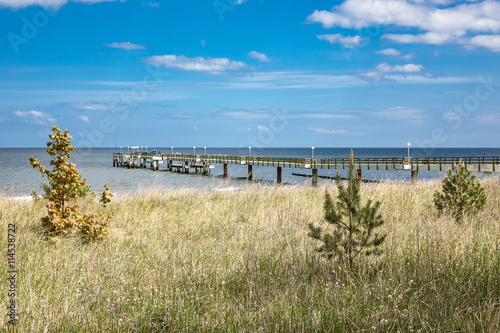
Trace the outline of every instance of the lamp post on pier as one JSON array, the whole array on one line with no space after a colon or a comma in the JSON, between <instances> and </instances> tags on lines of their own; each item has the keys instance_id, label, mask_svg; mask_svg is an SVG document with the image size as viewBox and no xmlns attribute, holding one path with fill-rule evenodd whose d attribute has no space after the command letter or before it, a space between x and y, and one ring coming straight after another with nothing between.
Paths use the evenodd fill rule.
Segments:
<instances>
[{"instance_id":1,"label":"lamp post on pier","mask_svg":"<svg viewBox=\"0 0 500 333\"><path fill-rule=\"evenodd\" d=\"M411 145L408 141L407 145L408 149L408 160L410 157L410 147Z\"/></svg>"},{"instance_id":2,"label":"lamp post on pier","mask_svg":"<svg viewBox=\"0 0 500 333\"><path fill-rule=\"evenodd\" d=\"M312 149L312 159L314 159L314 151L315 147L313 145L311 149Z\"/></svg>"},{"instance_id":3,"label":"lamp post on pier","mask_svg":"<svg viewBox=\"0 0 500 333\"><path fill-rule=\"evenodd\" d=\"M193 155L196 155L195 152L196 147L194 145L193 147Z\"/></svg>"},{"instance_id":4,"label":"lamp post on pier","mask_svg":"<svg viewBox=\"0 0 500 333\"><path fill-rule=\"evenodd\" d=\"M249 146L249 156L251 156L251 146Z\"/></svg>"},{"instance_id":5,"label":"lamp post on pier","mask_svg":"<svg viewBox=\"0 0 500 333\"><path fill-rule=\"evenodd\" d=\"M205 145L204 147L204 155L207 155L206 152L207 147Z\"/></svg>"},{"instance_id":6,"label":"lamp post on pier","mask_svg":"<svg viewBox=\"0 0 500 333\"><path fill-rule=\"evenodd\" d=\"M171 148L171 152L173 156L174 151L174 147L172 145Z\"/></svg>"}]
</instances>

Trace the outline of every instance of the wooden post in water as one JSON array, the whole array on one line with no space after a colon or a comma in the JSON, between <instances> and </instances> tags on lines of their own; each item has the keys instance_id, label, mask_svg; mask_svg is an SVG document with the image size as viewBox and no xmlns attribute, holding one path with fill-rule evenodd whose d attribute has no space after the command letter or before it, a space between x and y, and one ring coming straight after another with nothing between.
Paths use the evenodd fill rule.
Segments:
<instances>
[{"instance_id":1,"label":"wooden post in water","mask_svg":"<svg viewBox=\"0 0 500 333\"><path fill-rule=\"evenodd\" d=\"M313 186L317 186L317 169L312 169L312 184Z\"/></svg>"},{"instance_id":2,"label":"wooden post in water","mask_svg":"<svg viewBox=\"0 0 500 333\"><path fill-rule=\"evenodd\" d=\"M356 172L356 178L361 179L362 179L362 171L361 169L357 169Z\"/></svg>"},{"instance_id":3,"label":"wooden post in water","mask_svg":"<svg viewBox=\"0 0 500 333\"><path fill-rule=\"evenodd\" d=\"M282 183L282 167L277 167L277 183L280 184Z\"/></svg>"},{"instance_id":4,"label":"wooden post in water","mask_svg":"<svg viewBox=\"0 0 500 333\"><path fill-rule=\"evenodd\" d=\"M413 182L417 182L418 180L418 171L414 170L412 170L411 173L411 181Z\"/></svg>"},{"instance_id":5,"label":"wooden post in water","mask_svg":"<svg viewBox=\"0 0 500 333\"><path fill-rule=\"evenodd\" d=\"M226 179L228 175L228 169L227 164L223 164L223 175Z\"/></svg>"},{"instance_id":6,"label":"wooden post in water","mask_svg":"<svg viewBox=\"0 0 500 333\"><path fill-rule=\"evenodd\" d=\"M249 164L248 167L248 178L246 179L251 180L252 180L252 165Z\"/></svg>"}]
</instances>

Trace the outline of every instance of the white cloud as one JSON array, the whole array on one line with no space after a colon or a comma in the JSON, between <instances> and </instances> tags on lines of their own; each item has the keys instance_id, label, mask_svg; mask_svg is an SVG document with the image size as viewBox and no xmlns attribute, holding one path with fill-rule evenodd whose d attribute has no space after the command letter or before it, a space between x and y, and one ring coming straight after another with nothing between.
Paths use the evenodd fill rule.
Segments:
<instances>
[{"instance_id":1,"label":"white cloud","mask_svg":"<svg viewBox=\"0 0 500 333\"><path fill-rule=\"evenodd\" d=\"M422 34L413 35L409 34L386 34L381 37L383 38L389 39L398 43L420 43L438 45L455 42L460 38L465 35L465 31L458 31L453 33L443 32L429 32Z\"/></svg>"},{"instance_id":2,"label":"white cloud","mask_svg":"<svg viewBox=\"0 0 500 333\"><path fill-rule=\"evenodd\" d=\"M492 51L496 52L500 52L500 35L478 35L473 37L472 37L467 44L468 46L473 47L484 47L489 49Z\"/></svg>"},{"instance_id":3,"label":"white cloud","mask_svg":"<svg viewBox=\"0 0 500 333\"><path fill-rule=\"evenodd\" d=\"M248 1L249 0L237 0L233 3L236 5L239 5L244 3Z\"/></svg>"},{"instance_id":4,"label":"white cloud","mask_svg":"<svg viewBox=\"0 0 500 333\"><path fill-rule=\"evenodd\" d=\"M323 134L327 134L346 135L363 135L363 133L361 132L353 132L346 130L332 130L321 128L309 128L309 130L319 133Z\"/></svg>"},{"instance_id":5,"label":"white cloud","mask_svg":"<svg viewBox=\"0 0 500 333\"><path fill-rule=\"evenodd\" d=\"M321 35L317 35L318 40L323 40L327 41L331 44L341 43L344 47L349 48L355 48L365 41L361 36L344 36L340 34L325 34Z\"/></svg>"},{"instance_id":6,"label":"white cloud","mask_svg":"<svg viewBox=\"0 0 500 333\"><path fill-rule=\"evenodd\" d=\"M29 6L38 6L46 8L54 9L58 9L70 1L72 2L92 4L102 2L112 2L118 0L0 0L0 7L6 7L16 9L25 8Z\"/></svg>"},{"instance_id":7,"label":"white cloud","mask_svg":"<svg viewBox=\"0 0 500 333\"><path fill-rule=\"evenodd\" d=\"M162 56L154 56L146 58L145 62L154 66L163 66L169 68L176 68L191 71L199 71L208 72L214 74L218 74L227 71L241 69L247 65L239 61L232 61L226 58L202 58L204 57L186 58L185 56L169 55L164 55Z\"/></svg>"},{"instance_id":8,"label":"white cloud","mask_svg":"<svg viewBox=\"0 0 500 333\"><path fill-rule=\"evenodd\" d=\"M339 5L333 7L331 11L316 10L306 19L310 22L319 23L325 28L339 27L353 29L360 29L375 26L386 26L393 25L404 28L414 28L425 32L420 34L386 34L382 37L398 43L421 43L437 45L454 43L462 45L467 48L484 47L495 52L500 52L498 36L494 34L500 32L500 1L487 0L483 1L474 1L458 3L454 0L346 0Z\"/></svg>"},{"instance_id":9,"label":"white cloud","mask_svg":"<svg viewBox=\"0 0 500 333\"><path fill-rule=\"evenodd\" d=\"M79 103L73 103L67 104L71 107L78 110L87 111L107 111L112 110L119 106L123 106L121 105L117 105L101 103L91 102L87 102L83 101Z\"/></svg>"},{"instance_id":10,"label":"white cloud","mask_svg":"<svg viewBox=\"0 0 500 333\"><path fill-rule=\"evenodd\" d=\"M84 115L79 115L78 118L82 121L88 124L90 123L90 121L88 117Z\"/></svg>"},{"instance_id":11,"label":"white cloud","mask_svg":"<svg viewBox=\"0 0 500 333\"><path fill-rule=\"evenodd\" d=\"M400 120L420 120L426 118L425 113L421 110L416 108L402 107L395 107L377 111L373 112L373 115L377 117L382 118Z\"/></svg>"},{"instance_id":12,"label":"white cloud","mask_svg":"<svg viewBox=\"0 0 500 333\"><path fill-rule=\"evenodd\" d=\"M387 56L397 57L403 60L408 61L412 59L414 55L410 54L402 55L400 51L397 50L392 48L387 48L389 49L379 50L381 51L376 51L377 54L379 54Z\"/></svg>"},{"instance_id":13,"label":"white cloud","mask_svg":"<svg viewBox=\"0 0 500 333\"><path fill-rule=\"evenodd\" d=\"M391 66L385 63L381 63L376 67L376 71L383 73L392 73L396 72L409 73L413 73L422 71L425 67L422 65L411 64L399 65Z\"/></svg>"},{"instance_id":14,"label":"white cloud","mask_svg":"<svg viewBox=\"0 0 500 333\"><path fill-rule=\"evenodd\" d=\"M194 125L193 130L198 130L199 129L196 125L195 127Z\"/></svg>"},{"instance_id":15,"label":"white cloud","mask_svg":"<svg viewBox=\"0 0 500 333\"><path fill-rule=\"evenodd\" d=\"M405 54L407 55L403 55L400 57L402 60L409 61L414 58L413 54Z\"/></svg>"},{"instance_id":16,"label":"white cloud","mask_svg":"<svg viewBox=\"0 0 500 333\"><path fill-rule=\"evenodd\" d=\"M400 56L401 54L401 52L392 48L387 48L389 49L385 49L380 51L375 52L378 54L380 54L388 56Z\"/></svg>"},{"instance_id":17,"label":"white cloud","mask_svg":"<svg viewBox=\"0 0 500 333\"><path fill-rule=\"evenodd\" d=\"M144 50L147 48L143 45L133 44L134 43L126 42L113 42L109 44L107 43L103 43L103 45L107 47L114 48L129 50Z\"/></svg>"},{"instance_id":18,"label":"white cloud","mask_svg":"<svg viewBox=\"0 0 500 333\"><path fill-rule=\"evenodd\" d=\"M330 11L316 10L308 17L308 21L322 24L326 28L338 27L359 29L377 25L395 25L403 27L411 27L429 31L453 32L466 30L475 31L491 32L500 31L500 4L496 1L485 1L473 3L464 3L446 8L439 8L435 5L427 3L419 3L406 0L347 0Z\"/></svg>"},{"instance_id":19,"label":"white cloud","mask_svg":"<svg viewBox=\"0 0 500 333\"><path fill-rule=\"evenodd\" d=\"M262 62L271 62L271 59L268 58L267 55L264 54L256 51L252 51L247 54L252 58L253 58L257 59Z\"/></svg>"},{"instance_id":20,"label":"white cloud","mask_svg":"<svg viewBox=\"0 0 500 333\"><path fill-rule=\"evenodd\" d=\"M257 128L259 131L269 131L269 128L265 126L261 125L258 125Z\"/></svg>"},{"instance_id":21,"label":"white cloud","mask_svg":"<svg viewBox=\"0 0 500 333\"><path fill-rule=\"evenodd\" d=\"M458 44L462 45L467 49L471 49L479 47L483 47L495 52L500 52L500 35L478 35L471 37L465 36L465 31L460 31L453 33L431 32L416 35L406 34L384 34L382 37L398 43L417 43L437 45L448 44Z\"/></svg>"},{"instance_id":22,"label":"white cloud","mask_svg":"<svg viewBox=\"0 0 500 333\"><path fill-rule=\"evenodd\" d=\"M395 66L388 65L387 63L381 63L372 70L361 70L356 73L358 78L364 81L373 82L377 82L394 83L399 81L393 77L388 77L387 74L394 73L416 73L422 71L424 68L424 66L417 64L393 65Z\"/></svg>"},{"instance_id":23,"label":"white cloud","mask_svg":"<svg viewBox=\"0 0 500 333\"><path fill-rule=\"evenodd\" d=\"M329 112L324 112L326 113L302 113L290 114L289 118L296 118L315 119L350 119L355 118L355 116L351 114L337 114Z\"/></svg>"},{"instance_id":24,"label":"white cloud","mask_svg":"<svg viewBox=\"0 0 500 333\"><path fill-rule=\"evenodd\" d=\"M266 119L271 118L271 114L265 111L260 112L258 111L227 111L219 113L220 116L233 118L244 119Z\"/></svg>"},{"instance_id":25,"label":"white cloud","mask_svg":"<svg viewBox=\"0 0 500 333\"><path fill-rule=\"evenodd\" d=\"M14 115L21 118L25 118L27 122L44 125L49 123L53 123L57 120L42 112L33 110L34 111L14 111Z\"/></svg>"}]
</instances>

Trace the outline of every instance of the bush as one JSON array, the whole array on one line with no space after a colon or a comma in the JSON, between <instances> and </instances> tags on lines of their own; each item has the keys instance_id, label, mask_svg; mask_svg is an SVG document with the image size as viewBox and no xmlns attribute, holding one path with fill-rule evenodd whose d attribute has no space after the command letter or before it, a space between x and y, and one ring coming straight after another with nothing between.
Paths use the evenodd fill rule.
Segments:
<instances>
[{"instance_id":1,"label":"bush","mask_svg":"<svg viewBox=\"0 0 500 333\"><path fill-rule=\"evenodd\" d=\"M434 202L439 214L448 213L458 222L462 221L464 217L470 216L484 209L486 204L486 195L484 189L476 178L476 175L469 171L463 163L459 163L453 167L453 169L448 171L447 177L444 178L442 184L442 192L436 191L434 195Z\"/></svg>"},{"instance_id":2,"label":"bush","mask_svg":"<svg viewBox=\"0 0 500 333\"><path fill-rule=\"evenodd\" d=\"M342 262L347 261L351 268L356 257L361 254L366 255L377 255L381 253L379 247L385 239L386 234L376 234L375 229L381 226L384 222L380 214L376 214L380 206L380 202L376 202L372 206L372 201L368 200L364 206L361 203L361 197L359 192L360 184L360 179L355 177L355 167L353 161L353 155L351 150L349 173L349 183L346 189L343 185L341 179L337 172L337 182L339 193L336 203L334 203L329 193L325 193L325 220L334 227L333 233L323 232L320 227L316 227L310 222L309 227L310 231L309 236L322 242L322 246L316 250L323 253L327 258L337 257Z\"/></svg>"},{"instance_id":3,"label":"bush","mask_svg":"<svg viewBox=\"0 0 500 333\"><path fill-rule=\"evenodd\" d=\"M108 222L114 214L110 212L101 216L94 214L86 214L82 215L79 211L79 206L76 204L71 205L73 200L79 197L79 189L85 188L86 184L84 180L74 164L66 161L71 158L70 152L77 150L70 142L71 137L67 129L63 134L60 129L55 126L51 130L56 133L48 136L53 141L47 143L48 148L47 153L54 158L49 164L54 168L49 171L37 160L35 156L29 158L31 165L35 168L39 170L43 177L47 178L51 188L45 197L48 201L46 205L49 214L41 219L43 228L45 229L52 240L56 241L60 235L75 233L82 235L84 240L88 241L102 238L107 232L105 228ZM104 207L111 201L106 196L113 196L105 184L105 190L102 195L101 201Z\"/></svg>"}]
</instances>

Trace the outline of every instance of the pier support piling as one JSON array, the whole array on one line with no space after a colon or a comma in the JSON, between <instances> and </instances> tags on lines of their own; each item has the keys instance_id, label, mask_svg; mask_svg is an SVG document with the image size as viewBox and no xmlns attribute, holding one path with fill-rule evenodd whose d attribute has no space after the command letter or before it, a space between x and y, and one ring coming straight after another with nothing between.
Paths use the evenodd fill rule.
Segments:
<instances>
[{"instance_id":1,"label":"pier support piling","mask_svg":"<svg viewBox=\"0 0 500 333\"><path fill-rule=\"evenodd\" d=\"M277 183L280 184L282 183L282 167L277 167Z\"/></svg>"},{"instance_id":2,"label":"pier support piling","mask_svg":"<svg viewBox=\"0 0 500 333\"><path fill-rule=\"evenodd\" d=\"M414 170L412 170L411 173L411 181L414 182L418 181L418 171Z\"/></svg>"},{"instance_id":3,"label":"pier support piling","mask_svg":"<svg viewBox=\"0 0 500 333\"><path fill-rule=\"evenodd\" d=\"M361 169L357 169L356 172L356 178L357 178L361 180L362 178L362 171Z\"/></svg>"},{"instance_id":4,"label":"pier support piling","mask_svg":"<svg viewBox=\"0 0 500 333\"><path fill-rule=\"evenodd\" d=\"M312 169L312 184L313 186L317 186L317 169Z\"/></svg>"},{"instance_id":5,"label":"pier support piling","mask_svg":"<svg viewBox=\"0 0 500 333\"><path fill-rule=\"evenodd\" d=\"M223 164L223 175L226 179L228 175L228 166L227 164Z\"/></svg>"},{"instance_id":6,"label":"pier support piling","mask_svg":"<svg viewBox=\"0 0 500 333\"><path fill-rule=\"evenodd\" d=\"M246 179L251 180L252 180L253 175L252 174L252 167L253 167L252 165L248 165L248 178Z\"/></svg>"}]
</instances>

